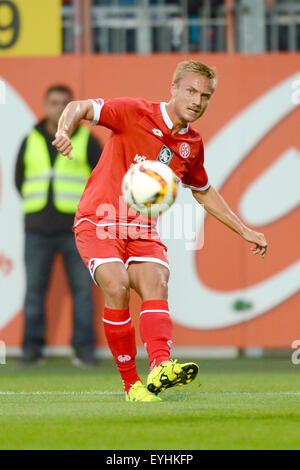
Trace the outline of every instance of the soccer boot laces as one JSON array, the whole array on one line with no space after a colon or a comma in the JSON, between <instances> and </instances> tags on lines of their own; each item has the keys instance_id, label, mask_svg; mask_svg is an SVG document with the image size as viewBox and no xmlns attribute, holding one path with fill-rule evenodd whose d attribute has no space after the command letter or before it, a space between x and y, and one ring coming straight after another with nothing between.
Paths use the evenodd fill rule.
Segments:
<instances>
[{"instance_id":1,"label":"soccer boot laces","mask_svg":"<svg viewBox=\"0 0 300 470\"><path fill-rule=\"evenodd\" d=\"M192 362L181 364L176 360L171 360L170 362L164 363L157 367L148 375L147 382L147 389L151 392L157 395L158 393L163 392L168 388L175 386L182 386L191 383L195 378L197 374L199 369L198 365Z\"/></svg>"}]
</instances>

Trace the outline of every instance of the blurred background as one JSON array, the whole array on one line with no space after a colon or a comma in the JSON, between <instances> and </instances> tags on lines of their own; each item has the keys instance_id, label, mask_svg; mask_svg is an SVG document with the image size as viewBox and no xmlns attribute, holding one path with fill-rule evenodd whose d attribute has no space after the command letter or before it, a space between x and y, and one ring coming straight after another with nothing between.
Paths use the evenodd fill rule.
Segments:
<instances>
[{"instance_id":1,"label":"blurred background","mask_svg":"<svg viewBox=\"0 0 300 470\"><path fill-rule=\"evenodd\" d=\"M183 239L167 239L172 274L170 284L170 305L173 312L175 353L181 356L234 357L241 354L258 356L291 351L293 341L300 339L300 220L300 146L299 142L300 64L300 2L294 0L161 0L23 0L0 0L0 333L0 340L5 342L8 355L20 356L24 327L24 302L26 287L24 260L24 218L21 198L15 186L15 167L20 146L35 124L45 117L45 91L56 83L70 87L76 99L125 96L142 97L155 101L168 101L173 72L178 61L194 58L217 68L218 86L205 116L193 126L202 134L206 151L206 167L211 181L232 208L250 226L265 233L270 245L266 260L252 258L249 246L211 217L204 217L204 247L198 251L187 250ZM58 253L55 258L45 300L46 321L44 354L70 356L73 325L73 298L67 279L62 256ZM97 357L109 356L100 320L103 308L103 299L100 289L93 288L94 309L93 316ZM103 147L109 136L109 131L99 127L91 132ZM132 294L131 311L136 323L140 300ZM178 199L183 204L192 202L192 196L183 188ZM141 355L143 349L137 332Z\"/></svg>"}]
</instances>

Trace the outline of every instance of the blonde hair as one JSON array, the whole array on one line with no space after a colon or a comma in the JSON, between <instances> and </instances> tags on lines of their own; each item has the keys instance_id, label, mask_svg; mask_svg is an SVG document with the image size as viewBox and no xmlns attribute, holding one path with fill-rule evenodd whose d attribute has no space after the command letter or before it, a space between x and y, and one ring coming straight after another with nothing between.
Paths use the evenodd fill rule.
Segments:
<instances>
[{"instance_id":1,"label":"blonde hair","mask_svg":"<svg viewBox=\"0 0 300 470\"><path fill-rule=\"evenodd\" d=\"M216 71L214 67L210 67L203 63L199 61L193 60L188 60L178 63L177 67L173 76L173 83L177 85L183 77L186 72L193 72L201 74L211 79L212 83L213 90L215 90L217 83L217 78Z\"/></svg>"}]
</instances>

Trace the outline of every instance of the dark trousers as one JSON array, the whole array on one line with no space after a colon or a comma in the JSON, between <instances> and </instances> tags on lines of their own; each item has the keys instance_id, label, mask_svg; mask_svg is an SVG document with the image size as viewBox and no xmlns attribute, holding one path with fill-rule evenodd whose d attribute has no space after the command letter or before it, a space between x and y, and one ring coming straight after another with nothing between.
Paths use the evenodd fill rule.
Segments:
<instances>
[{"instance_id":1,"label":"dark trousers","mask_svg":"<svg viewBox=\"0 0 300 470\"><path fill-rule=\"evenodd\" d=\"M27 284L25 302L25 329L23 345L24 355L41 354L41 349L44 344L45 330L44 302L53 261L56 252L61 251L73 298L74 310L74 325L72 345L75 349L85 349L92 352L94 345L93 316L93 306L91 290L92 281L89 274L80 257L76 247L73 232L55 236L46 236L31 232L25 232L25 260Z\"/></svg>"}]
</instances>

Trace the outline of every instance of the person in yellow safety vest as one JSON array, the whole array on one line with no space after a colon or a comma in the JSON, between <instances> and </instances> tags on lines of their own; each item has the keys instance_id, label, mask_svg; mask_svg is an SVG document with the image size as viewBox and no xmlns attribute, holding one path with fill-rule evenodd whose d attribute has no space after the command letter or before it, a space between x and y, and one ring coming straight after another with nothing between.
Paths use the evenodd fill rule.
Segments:
<instances>
[{"instance_id":1,"label":"person in yellow safety vest","mask_svg":"<svg viewBox=\"0 0 300 470\"><path fill-rule=\"evenodd\" d=\"M91 279L77 251L72 230L73 221L77 206L90 173L97 163L102 151L101 146L86 127L78 126L71 138L74 148L74 159L70 162L58 152L52 144L57 128L59 118L66 105L72 100L72 92L67 86L57 85L48 89L45 98L45 119L38 123L24 140L18 153L15 176L16 186L22 197L25 216L25 262L27 283L24 310L25 324L22 364L27 365L40 364L43 360L43 350L45 334L45 323L44 302L52 265L56 252L61 252L73 296L74 322L72 345L74 350L73 363L76 365L97 363L94 352L93 307L91 291Z\"/></svg>"}]
</instances>

